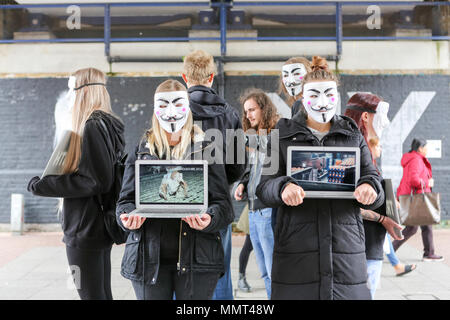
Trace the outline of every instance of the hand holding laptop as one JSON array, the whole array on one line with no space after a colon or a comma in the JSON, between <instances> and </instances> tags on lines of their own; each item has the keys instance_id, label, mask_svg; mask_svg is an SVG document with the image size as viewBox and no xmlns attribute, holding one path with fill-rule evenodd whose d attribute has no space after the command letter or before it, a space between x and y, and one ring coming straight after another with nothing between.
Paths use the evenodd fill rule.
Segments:
<instances>
[{"instance_id":1,"label":"hand holding laptop","mask_svg":"<svg viewBox=\"0 0 450 320\"><path fill-rule=\"evenodd\" d=\"M211 220L211 216L206 213L201 214L203 215L191 215L181 219L184 221L193 229L199 230L203 230L204 229L210 224Z\"/></svg>"},{"instance_id":2,"label":"hand holding laptop","mask_svg":"<svg viewBox=\"0 0 450 320\"><path fill-rule=\"evenodd\" d=\"M131 230L135 230L140 228L144 222L146 218L145 217L141 217L137 215L129 215L125 213L120 215L120 218L124 227Z\"/></svg>"},{"instance_id":3,"label":"hand holding laptop","mask_svg":"<svg viewBox=\"0 0 450 320\"><path fill-rule=\"evenodd\" d=\"M355 189L354 196L358 202L364 205L369 205L375 202L375 201L377 197L377 193L376 192L370 184L364 183L363 183Z\"/></svg>"},{"instance_id":4,"label":"hand holding laptop","mask_svg":"<svg viewBox=\"0 0 450 320\"><path fill-rule=\"evenodd\" d=\"M284 189L281 194L283 202L287 205L290 206L295 206L299 205L303 203L303 199L306 195L304 190L299 186L293 183L289 183Z\"/></svg>"}]
</instances>

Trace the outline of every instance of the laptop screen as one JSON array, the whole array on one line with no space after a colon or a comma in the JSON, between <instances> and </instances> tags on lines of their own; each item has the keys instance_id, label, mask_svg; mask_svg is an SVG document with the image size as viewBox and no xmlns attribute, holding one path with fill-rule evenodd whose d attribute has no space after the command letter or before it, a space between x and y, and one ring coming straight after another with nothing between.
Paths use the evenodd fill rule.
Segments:
<instances>
[{"instance_id":1,"label":"laptop screen","mask_svg":"<svg viewBox=\"0 0 450 320\"><path fill-rule=\"evenodd\" d=\"M306 191L343 191L347 192L355 190L357 176L356 171L357 151L316 151L292 150L291 159L291 166L288 170L288 174L297 180L300 186Z\"/></svg>"},{"instance_id":2,"label":"laptop screen","mask_svg":"<svg viewBox=\"0 0 450 320\"><path fill-rule=\"evenodd\" d=\"M166 165L156 164L140 164L139 171L139 199L141 205L162 204L183 204L202 205L204 201L204 172L203 165L199 164Z\"/></svg>"}]
</instances>

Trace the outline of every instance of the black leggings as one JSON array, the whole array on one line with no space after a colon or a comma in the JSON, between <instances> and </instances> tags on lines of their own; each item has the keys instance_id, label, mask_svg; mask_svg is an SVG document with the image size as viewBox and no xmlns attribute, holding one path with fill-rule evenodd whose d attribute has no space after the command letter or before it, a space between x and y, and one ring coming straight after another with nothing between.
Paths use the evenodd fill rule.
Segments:
<instances>
[{"instance_id":1,"label":"black leggings","mask_svg":"<svg viewBox=\"0 0 450 320\"><path fill-rule=\"evenodd\" d=\"M253 249L253 248L249 234L246 235L245 241L240 253L239 258L239 273L244 274L245 276L246 269L248 262L250 253Z\"/></svg>"},{"instance_id":2,"label":"black leggings","mask_svg":"<svg viewBox=\"0 0 450 320\"><path fill-rule=\"evenodd\" d=\"M112 300L111 281L111 247L103 250L85 250L66 246L66 252L70 268L74 279L74 283L76 287L81 300Z\"/></svg>"}]
</instances>

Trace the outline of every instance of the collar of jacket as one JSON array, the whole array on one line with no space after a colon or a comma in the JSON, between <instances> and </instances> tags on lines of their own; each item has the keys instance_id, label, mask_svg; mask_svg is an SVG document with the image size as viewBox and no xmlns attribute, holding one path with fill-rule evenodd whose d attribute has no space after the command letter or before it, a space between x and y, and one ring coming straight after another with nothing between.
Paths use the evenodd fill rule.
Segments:
<instances>
[{"instance_id":1,"label":"collar of jacket","mask_svg":"<svg viewBox=\"0 0 450 320\"><path fill-rule=\"evenodd\" d=\"M307 127L306 120L306 116L302 112L298 112L291 120L287 120L282 126L276 125L279 130L280 139L287 138L297 134L312 135L311 130ZM344 135L351 136L355 135L359 133L359 129L353 119L345 116L335 115L331 120L331 127L329 133L326 135L340 134Z\"/></svg>"}]
</instances>

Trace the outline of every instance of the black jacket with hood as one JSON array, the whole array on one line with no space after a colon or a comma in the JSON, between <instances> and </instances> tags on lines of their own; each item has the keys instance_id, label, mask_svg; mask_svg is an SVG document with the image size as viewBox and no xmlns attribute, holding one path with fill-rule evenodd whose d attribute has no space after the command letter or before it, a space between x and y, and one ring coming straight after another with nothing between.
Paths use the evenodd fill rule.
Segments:
<instances>
[{"instance_id":1,"label":"black jacket with hood","mask_svg":"<svg viewBox=\"0 0 450 320\"><path fill-rule=\"evenodd\" d=\"M240 179L246 169L245 156L245 151L243 147L241 151L237 149L238 143L236 139L232 142L227 143L227 131L229 129L228 138L231 138L230 133L234 134L236 130L243 128L237 111L216 93L214 89L199 85L190 87L188 91L190 102L190 106L193 116L195 122L201 121L201 125L197 123L205 133L209 129L217 129L221 132L223 139L223 159L225 166L228 183L230 185ZM234 153L233 163L227 163L226 159L227 151L227 145ZM242 158L238 157L242 154Z\"/></svg>"},{"instance_id":2,"label":"black jacket with hood","mask_svg":"<svg viewBox=\"0 0 450 320\"><path fill-rule=\"evenodd\" d=\"M306 117L300 112L292 119L281 119L277 125L280 137L278 146L269 145L269 155L279 158L279 171L273 176L263 175L255 193L268 207L278 207L273 258L272 277L272 299L370 299L370 294L366 284L367 278L364 231L360 207L372 210L379 207L384 201L384 195L379 176L373 164L369 149L355 122L350 118L335 115L331 122L332 126L328 134L320 142L306 126ZM286 175L287 146L321 146L360 147L360 179L357 184L368 183L375 189L378 195L374 203L369 206L363 206L353 199L323 199L305 198L299 206L286 206L282 200L281 194L287 183L297 183L294 179Z\"/></svg>"},{"instance_id":3,"label":"black jacket with hood","mask_svg":"<svg viewBox=\"0 0 450 320\"><path fill-rule=\"evenodd\" d=\"M99 202L99 195L106 194L111 190L114 180L114 162L117 152L123 151L125 144L123 132L124 126L121 120L107 113L98 110L93 112L86 122L82 138L80 163L77 171L69 174L45 176L41 179L33 178L28 185L28 190L39 196L64 198L62 213L62 227L64 234L63 240L67 246L83 249L103 249L111 246L113 242L106 230L102 211ZM107 139L111 139L114 150L109 149ZM99 119L101 119L109 131L108 134Z\"/></svg>"},{"instance_id":4,"label":"black jacket with hood","mask_svg":"<svg viewBox=\"0 0 450 320\"><path fill-rule=\"evenodd\" d=\"M138 229L130 231L123 226L119 217L123 213L129 213L135 209L135 160L157 160L158 158L150 153L147 143L147 139L142 139L134 153L128 155L122 188L119 199L116 212L118 221L123 229L130 232L127 240L121 267L121 273L125 278L136 281L143 281L147 284L156 284L160 267L164 263L163 259L169 257L169 261L175 255L176 259L174 264L180 273L191 273L191 280L190 289L193 290L192 276L193 272L213 272L224 273L224 253L219 232L234 220L230 195L227 186L225 169L222 164L208 164L208 207L207 212L211 217L211 223L202 231L193 229L185 222L180 219L147 218L142 226ZM198 141L191 146L183 159L197 159L196 152L208 152L206 148L213 148L212 142ZM142 259L145 252L145 261Z\"/></svg>"}]
</instances>

